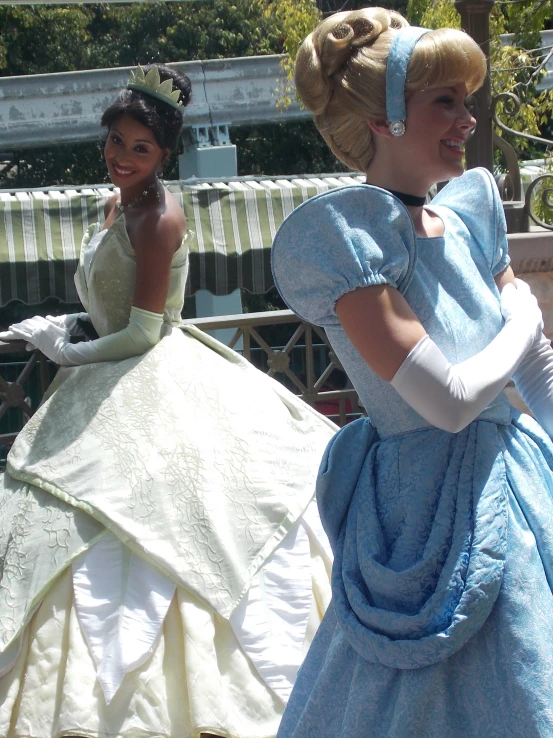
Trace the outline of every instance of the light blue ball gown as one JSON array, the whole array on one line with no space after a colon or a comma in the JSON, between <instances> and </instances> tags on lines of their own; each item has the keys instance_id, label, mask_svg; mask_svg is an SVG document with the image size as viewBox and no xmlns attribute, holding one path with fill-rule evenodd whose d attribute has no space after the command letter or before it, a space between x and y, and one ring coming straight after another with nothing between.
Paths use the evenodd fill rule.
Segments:
<instances>
[{"instance_id":1,"label":"light blue ball gown","mask_svg":"<svg viewBox=\"0 0 553 738\"><path fill-rule=\"evenodd\" d=\"M494 277L509 264L503 210L492 176L484 169L473 169L444 188L429 206L444 222L444 237L418 238L406 208L392 194L366 184L325 193L301 205L281 226L274 244L273 265L277 286L289 306L305 319L324 327L338 356L360 396L369 416L343 428L330 442L320 468L317 497L322 520L334 550L333 600L301 669L277 738L547 738L553 737L553 445L536 421L512 408L502 392L478 418L456 435L434 428L405 403L390 384L380 379L360 357L338 322L333 307L340 296L361 286L387 284L397 287L449 361L459 363L485 348L504 325Z\"/></svg>"}]
</instances>

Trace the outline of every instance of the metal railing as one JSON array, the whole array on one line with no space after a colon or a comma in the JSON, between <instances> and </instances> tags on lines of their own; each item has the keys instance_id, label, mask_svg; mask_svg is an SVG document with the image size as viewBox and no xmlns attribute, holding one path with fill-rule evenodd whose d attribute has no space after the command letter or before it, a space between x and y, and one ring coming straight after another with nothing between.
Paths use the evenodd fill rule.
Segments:
<instances>
[{"instance_id":1,"label":"metal railing","mask_svg":"<svg viewBox=\"0 0 553 738\"><path fill-rule=\"evenodd\" d=\"M518 114L522 104L520 98L512 92L504 92L493 96L489 63L490 49L490 14L496 0L455 0L455 6L461 17L462 28L477 42L488 59L488 73L483 85L474 95L478 124L466 147L467 167L483 166L494 172L494 147L499 148L505 159L507 171L499 179L498 184L504 204L508 230L512 233L529 232L531 223L546 231L553 231L553 225L546 222L536 214L536 195L546 209L553 207L553 173L546 173L534 179L523 195L518 156L513 146L493 129L494 125L504 133L529 141L545 148L546 152L553 150L553 141L515 130L499 118L498 109L508 120Z\"/></svg>"},{"instance_id":2,"label":"metal railing","mask_svg":"<svg viewBox=\"0 0 553 738\"><path fill-rule=\"evenodd\" d=\"M553 209L553 173L545 173L534 178L523 194L520 168L516 151L506 139L494 133L493 138L494 143L501 151L505 159L507 167L507 172L503 179L498 184L504 202L511 202L518 211L518 216L513 219L512 229L521 232L527 232L530 227L530 222L544 230L553 231L553 224L545 222L536 212L536 193L546 208ZM503 114L509 119L515 117L520 110L522 103L519 97L513 93L504 92L497 95L492 99L491 112L493 123L503 132L531 142L545 148L546 153L553 148L553 140L547 139L518 131L510 127L499 118L498 107L502 102ZM509 219L509 209L505 210ZM516 211L511 210L512 218Z\"/></svg>"},{"instance_id":3,"label":"metal railing","mask_svg":"<svg viewBox=\"0 0 553 738\"><path fill-rule=\"evenodd\" d=\"M286 387L341 426L363 414L357 394L348 382L323 330L302 320L288 310L185 320L183 324L191 324L205 331L234 328L234 333L227 345L232 348L242 344L241 354L258 368L283 383ZM9 447L19 431L37 409L49 385L56 368L38 351L25 355L25 341L0 343L0 423L9 417L11 428L0 434L0 444ZM288 326L291 334L284 344L274 349L263 336L265 329L277 326ZM335 387L337 373L344 387ZM16 376L7 377L9 371Z\"/></svg>"},{"instance_id":4,"label":"metal railing","mask_svg":"<svg viewBox=\"0 0 553 738\"><path fill-rule=\"evenodd\" d=\"M99 115L127 83L131 67L110 68L7 77L0 79L0 131L3 151L52 144L102 140L103 132L99 122ZM174 62L170 65L190 78L194 94L188 107L185 124L189 133L191 127L206 129L207 135L215 133L218 126L249 125L276 121L306 119L311 115L294 98L286 112L280 112L275 103L274 92L282 78L281 55L263 55L251 57L201 60Z\"/></svg>"},{"instance_id":5,"label":"metal railing","mask_svg":"<svg viewBox=\"0 0 553 738\"><path fill-rule=\"evenodd\" d=\"M45 356L38 351L26 353L24 340L7 343L0 342L0 423L16 429L0 433L0 445L10 445L21 428L33 414L41 401L50 383L53 373Z\"/></svg>"}]
</instances>

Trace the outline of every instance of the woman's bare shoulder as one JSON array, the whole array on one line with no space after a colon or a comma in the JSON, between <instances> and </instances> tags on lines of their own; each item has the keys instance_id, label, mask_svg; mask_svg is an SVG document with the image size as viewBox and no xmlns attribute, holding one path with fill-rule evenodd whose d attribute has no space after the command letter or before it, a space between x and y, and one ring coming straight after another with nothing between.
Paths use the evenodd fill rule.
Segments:
<instances>
[{"instance_id":1,"label":"woman's bare shoulder","mask_svg":"<svg viewBox=\"0 0 553 738\"><path fill-rule=\"evenodd\" d=\"M115 191L106 201L104 205L104 216L107 221L109 216L115 209L119 200L119 194Z\"/></svg>"},{"instance_id":2,"label":"woman's bare shoulder","mask_svg":"<svg viewBox=\"0 0 553 738\"><path fill-rule=\"evenodd\" d=\"M170 258L179 247L186 232L186 221L183 210L178 203L170 194L166 192L166 199L162 207L138 213L134 216L127 217L127 226L132 245L137 255L144 251L151 252L153 243L158 255L164 254Z\"/></svg>"},{"instance_id":3,"label":"woman's bare shoulder","mask_svg":"<svg viewBox=\"0 0 553 738\"><path fill-rule=\"evenodd\" d=\"M174 196L170 192L166 191L165 209L163 216L166 222L166 227L170 229L174 229L175 234L179 239L179 244L185 234L187 229L186 222L186 218L182 208Z\"/></svg>"}]
</instances>

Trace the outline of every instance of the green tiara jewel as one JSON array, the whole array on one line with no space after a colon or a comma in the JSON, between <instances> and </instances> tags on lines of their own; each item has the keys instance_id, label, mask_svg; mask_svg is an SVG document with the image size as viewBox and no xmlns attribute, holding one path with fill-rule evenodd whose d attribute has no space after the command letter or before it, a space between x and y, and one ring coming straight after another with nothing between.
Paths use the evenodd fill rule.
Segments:
<instances>
[{"instance_id":1,"label":"green tiara jewel","mask_svg":"<svg viewBox=\"0 0 553 738\"><path fill-rule=\"evenodd\" d=\"M132 70L129 80L127 84L127 89L135 90L141 92L164 102L182 112L184 106L179 101L181 90L173 90L173 82L171 78L161 82L158 68L155 65L146 73L140 65L136 70Z\"/></svg>"}]
</instances>

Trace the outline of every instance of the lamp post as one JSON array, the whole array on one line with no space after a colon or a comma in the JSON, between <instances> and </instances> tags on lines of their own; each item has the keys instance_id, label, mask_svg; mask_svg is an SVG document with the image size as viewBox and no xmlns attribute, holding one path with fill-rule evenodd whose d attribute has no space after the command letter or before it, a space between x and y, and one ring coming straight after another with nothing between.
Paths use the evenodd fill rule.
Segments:
<instances>
[{"instance_id":1,"label":"lamp post","mask_svg":"<svg viewBox=\"0 0 553 738\"><path fill-rule=\"evenodd\" d=\"M490 56L490 28L489 17L496 0L455 0L455 7L461 17L462 28L472 37L481 48L487 59L488 72L483 85L474 95L477 121L477 125L474 134L466 146L466 156L467 168L483 166L493 173L493 147L491 105Z\"/></svg>"}]
</instances>

